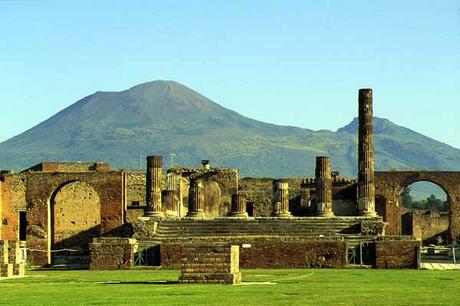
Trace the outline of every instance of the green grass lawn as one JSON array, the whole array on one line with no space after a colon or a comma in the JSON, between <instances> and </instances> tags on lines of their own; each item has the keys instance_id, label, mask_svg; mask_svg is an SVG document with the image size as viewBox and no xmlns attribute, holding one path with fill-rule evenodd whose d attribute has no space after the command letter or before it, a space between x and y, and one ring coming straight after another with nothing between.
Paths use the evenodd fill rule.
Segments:
<instances>
[{"instance_id":1,"label":"green grass lawn","mask_svg":"<svg viewBox=\"0 0 460 306\"><path fill-rule=\"evenodd\" d=\"M29 271L27 277L0 281L0 304L9 305L105 305L109 304L126 305L253 305L263 306L268 305L460 305L460 271L393 270L327 269L297 269L289 270L242 270L243 283L254 283L243 285L181 285L177 283L179 271L171 270L95 271Z\"/></svg>"}]
</instances>

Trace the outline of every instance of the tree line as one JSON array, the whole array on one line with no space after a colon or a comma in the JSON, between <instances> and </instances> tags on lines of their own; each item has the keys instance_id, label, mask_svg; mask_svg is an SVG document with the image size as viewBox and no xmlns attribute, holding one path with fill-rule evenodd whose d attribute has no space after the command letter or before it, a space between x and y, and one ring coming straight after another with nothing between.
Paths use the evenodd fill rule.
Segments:
<instances>
[{"instance_id":1,"label":"tree line","mask_svg":"<svg viewBox=\"0 0 460 306\"><path fill-rule=\"evenodd\" d=\"M433 194L425 199L420 200L416 200L410 195L410 191L411 191L410 187L406 187L401 195L402 205L404 207L411 210L427 210L439 212L448 212L449 208L449 204L448 201L444 201L438 198Z\"/></svg>"}]
</instances>

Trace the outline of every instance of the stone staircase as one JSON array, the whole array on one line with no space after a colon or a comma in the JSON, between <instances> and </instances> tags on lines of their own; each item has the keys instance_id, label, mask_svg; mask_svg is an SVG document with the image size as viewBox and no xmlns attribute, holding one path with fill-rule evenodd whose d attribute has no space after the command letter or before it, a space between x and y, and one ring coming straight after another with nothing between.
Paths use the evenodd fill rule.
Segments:
<instances>
[{"instance_id":1,"label":"stone staircase","mask_svg":"<svg viewBox=\"0 0 460 306\"><path fill-rule=\"evenodd\" d=\"M154 236L149 238L161 241L168 240L202 238L225 237L223 238L242 237L258 238L263 237L267 238L274 237L329 237L327 236L342 237L348 242L357 244L361 241L369 240L373 238L372 236L362 236L360 232L362 217L352 217L318 218L313 217L311 218L291 218L287 219L277 218L254 218L246 220L223 218L208 220L161 220L158 224Z\"/></svg>"}]
</instances>

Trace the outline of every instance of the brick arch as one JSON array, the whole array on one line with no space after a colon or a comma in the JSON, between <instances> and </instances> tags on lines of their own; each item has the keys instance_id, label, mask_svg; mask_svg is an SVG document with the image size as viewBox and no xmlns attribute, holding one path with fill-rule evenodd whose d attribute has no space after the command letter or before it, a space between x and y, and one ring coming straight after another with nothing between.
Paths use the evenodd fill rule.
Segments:
<instances>
[{"instance_id":1,"label":"brick arch","mask_svg":"<svg viewBox=\"0 0 460 306\"><path fill-rule=\"evenodd\" d=\"M101 220L100 207L100 198L97 191L92 186L85 182L78 180L71 180L62 184L52 192L48 205L50 222L49 220L50 231L51 249L74 248L87 248L88 243L92 241L92 238L100 236L100 224Z\"/></svg>"},{"instance_id":2,"label":"brick arch","mask_svg":"<svg viewBox=\"0 0 460 306\"><path fill-rule=\"evenodd\" d=\"M117 171L99 172L35 172L27 173L26 188L27 216L27 243L30 249L35 249L36 251L30 254L30 261L36 265L42 265L51 263L51 241L49 208L51 199L59 189L68 184L76 181L85 183L92 187L98 195L100 200L100 233L103 234L114 230L122 225L124 221L124 204L123 171Z\"/></svg>"},{"instance_id":3,"label":"brick arch","mask_svg":"<svg viewBox=\"0 0 460 306\"><path fill-rule=\"evenodd\" d=\"M399 235L401 231L401 227L400 214L401 210L400 203L400 196L404 188L416 182L425 181L431 182L437 185L445 191L449 204L449 236L451 240L456 239L460 237L460 172L430 171L384 171L375 173L376 192L376 196L380 197L385 199L385 219L388 224L387 229L387 233L393 235Z\"/></svg>"}]
</instances>

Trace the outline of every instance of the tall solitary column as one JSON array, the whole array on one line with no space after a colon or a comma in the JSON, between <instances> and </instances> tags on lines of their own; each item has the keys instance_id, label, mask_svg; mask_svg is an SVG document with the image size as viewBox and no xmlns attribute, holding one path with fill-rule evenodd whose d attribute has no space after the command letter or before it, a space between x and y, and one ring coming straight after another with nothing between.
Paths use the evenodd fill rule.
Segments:
<instances>
[{"instance_id":1,"label":"tall solitary column","mask_svg":"<svg viewBox=\"0 0 460 306\"><path fill-rule=\"evenodd\" d=\"M375 196L374 173L374 154L373 131L373 104L372 89L359 89L359 133L358 156L358 208L361 215L366 216L375 216Z\"/></svg>"},{"instance_id":2,"label":"tall solitary column","mask_svg":"<svg viewBox=\"0 0 460 306\"><path fill-rule=\"evenodd\" d=\"M145 211L145 216L159 217L163 216L162 209L162 198L161 196L162 192L161 187L163 178L162 169L162 156L147 156L147 162L146 185L146 197L147 207Z\"/></svg>"},{"instance_id":3,"label":"tall solitary column","mask_svg":"<svg viewBox=\"0 0 460 306\"><path fill-rule=\"evenodd\" d=\"M273 203L274 207L272 215L276 217L290 217L292 216L289 210L289 198L288 183L282 180L273 180Z\"/></svg>"},{"instance_id":4,"label":"tall solitary column","mask_svg":"<svg viewBox=\"0 0 460 306\"><path fill-rule=\"evenodd\" d=\"M204 205L204 190L203 181L196 179L192 179L190 182L188 205L188 209L187 218L194 218L198 219L205 218Z\"/></svg>"},{"instance_id":5,"label":"tall solitary column","mask_svg":"<svg viewBox=\"0 0 460 306\"><path fill-rule=\"evenodd\" d=\"M235 193L237 194L232 194L231 208L231 212L230 216L232 217L239 218L248 218L248 214L246 211L246 201L244 195L240 193Z\"/></svg>"},{"instance_id":6,"label":"tall solitary column","mask_svg":"<svg viewBox=\"0 0 460 306\"><path fill-rule=\"evenodd\" d=\"M332 207L332 182L330 161L330 157L324 156L317 156L316 159L315 180L316 188L316 200L317 206L316 215L323 217L333 217L334 215Z\"/></svg>"}]
</instances>

